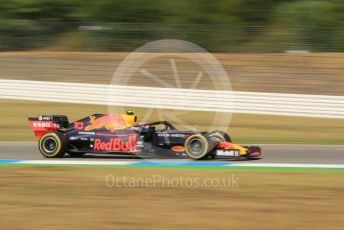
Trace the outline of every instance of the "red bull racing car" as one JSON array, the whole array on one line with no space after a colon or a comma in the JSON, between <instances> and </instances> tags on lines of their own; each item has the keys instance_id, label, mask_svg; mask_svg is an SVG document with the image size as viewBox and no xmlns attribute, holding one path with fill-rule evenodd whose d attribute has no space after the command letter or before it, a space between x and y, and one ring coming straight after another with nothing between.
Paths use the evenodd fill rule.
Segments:
<instances>
[{"instance_id":1,"label":"red bull racing car","mask_svg":"<svg viewBox=\"0 0 344 230\"><path fill-rule=\"evenodd\" d=\"M29 118L29 124L34 132L36 137L39 138L38 144L39 150L44 157L51 158L56 158L63 157L66 153L72 157L80 157L87 153L100 154L111 154L136 155L139 157L158 157L161 155L175 157L188 157L195 160L222 158L238 159L247 158L245 159L258 158L261 156L261 149L257 146L242 146L232 143L229 135L221 131L206 132L192 131L184 131L176 129L172 124L167 121L159 121L148 123L137 123L137 116L131 111L127 111L127 113L122 115L112 114L95 114L73 122L69 123L67 116L63 115L45 115Z\"/></svg>"}]
</instances>

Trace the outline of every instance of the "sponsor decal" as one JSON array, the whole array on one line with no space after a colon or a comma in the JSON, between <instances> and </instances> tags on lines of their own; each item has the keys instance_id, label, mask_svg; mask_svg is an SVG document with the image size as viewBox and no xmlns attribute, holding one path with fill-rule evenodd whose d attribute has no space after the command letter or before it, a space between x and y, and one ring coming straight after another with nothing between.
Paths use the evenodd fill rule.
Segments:
<instances>
[{"instance_id":1,"label":"sponsor decal","mask_svg":"<svg viewBox=\"0 0 344 230\"><path fill-rule=\"evenodd\" d=\"M58 125L50 121L35 121L31 120L30 119L29 124L31 128L34 132L36 137L39 138L47 132L51 131L55 131L58 127Z\"/></svg>"},{"instance_id":2,"label":"sponsor decal","mask_svg":"<svg viewBox=\"0 0 344 230\"><path fill-rule=\"evenodd\" d=\"M160 137L176 137L185 138L185 134L175 133L158 133L157 136Z\"/></svg>"},{"instance_id":3,"label":"sponsor decal","mask_svg":"<svg viewBox=\"0 0 344 230\"><path fill-rule=\"evenodd\" d=\"M93 149L96 151L116 151L131 152L135 152L137 151L136 146L136 135L130 135L132 136L128 136L128 140L126 141L125 141L118 137L110 138L111 139L107 141L103 141L99 138L95 138L94 143Z\"/></svg>"},{"instance_id":4,"label":"sponsor decal","mask_svg":"<svg viewBox=\"0 0 344 230\"><path fill-rule=\"evenodd\" d=\"M40 116L42 115L38 116L38 120L40 121L44 120L45 121L50 121L51 119L51 117L49 116Z\"/></svg>"},{"instance_id":5,"label":"sponsor decal","mask_svg":"<svg viewBox=\"0 0 344 230\"><path fill-rule=\"evenodd\" d=\"M34 128L44 128L57 127L56 124L55 124L51 122L45 122L39 121L41 122L33 122L32 125Z\"/></svg>"},{"instance_id":6,"label":"sponsor decal","mask_svg":"<svg viewBox=\"0 0 344 230\"><path fill-rule=\"evenodd\" d=\"M240 151L235 149L231 150L221 149L217 150L216 151L216 155L221 156L230 156L235 157L240 156Z\"/></svg>"},{"instance_id":7,"label":"sponsor decal","mask_svg":"<svg viewBox=\"0 0 344 230\"><path fill-rule=\"evenodd\" d=\"M80 135L95 135L95 132L89 132L81 131L77 133Z\"/></svg>"}]
</instances>

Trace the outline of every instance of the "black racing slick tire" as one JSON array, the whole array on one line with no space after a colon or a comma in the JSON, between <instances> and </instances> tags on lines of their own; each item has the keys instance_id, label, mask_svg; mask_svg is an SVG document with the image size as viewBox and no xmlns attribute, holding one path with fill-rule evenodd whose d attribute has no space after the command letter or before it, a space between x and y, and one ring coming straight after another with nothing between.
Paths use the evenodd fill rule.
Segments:
<instances>
[{"instance_id":1,"label":"black racing slick tire","mask_svg":"<svg viewBox=\"0 0 344 230\"><path fill-rule=\"evenodd\" d=\"M221 141L232 142L231 139L228 134L222 131L212 131L214 132L210 132L209 135L213 140L217 141Z\"/></svg>"},{"instance_id":2,"label":"black racing slick tire","mask_svg":"<svg viewBox=\"0 0 344 230\"><path fill-rule=\"evenodd\" d=\"M193 134L186 139L184 144L185 152L189 158L196 160L202 160L207 158L211 151L215 148L215 144L211 138L209 136L200 134Z\"/></svg>"},{"instance_id":3,"label":"black racing slick tire","mask_svg":"<svg viewBox=\"0 0 344 230\"><path fill-rule=\"evenodd\" d=\"M64 157L62 156L66 153L68 146L68 141L66 137L61 133L57 132L50 132L45 134L39 139L38 146L40 151L43 156L47 158L57 158Z\"/></svg>"}]
</instances>

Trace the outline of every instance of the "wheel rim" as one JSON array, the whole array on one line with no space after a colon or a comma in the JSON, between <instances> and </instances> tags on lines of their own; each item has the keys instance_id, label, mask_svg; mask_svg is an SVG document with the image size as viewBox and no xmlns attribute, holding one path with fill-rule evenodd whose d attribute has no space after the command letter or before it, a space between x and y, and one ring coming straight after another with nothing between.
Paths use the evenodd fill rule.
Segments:
<instances>
[{"instance_id":1,"label":"wheel rim","mask_svg":"<svg viewBox=\"0 0 344 230\"><path fill-rule=\"evenodd\" d=\"M56 150L58 146L57 141L52 137L47 137L47 138L43 140L43 142L42 146L44 150L48 155L54 153Z\"/></svg>"},{"instance_id":2,"label":"wheel rim","mask_svg":"<svg viewBox=\"0 0 344 230\"><path fill-rule=\"evenodd\" d=\"M197 138L193 139L189 142L188 149L190 153L191 154L195 156L199 156L199 155L203 154L205 146L204 145L201 139Z\"/></svg>"}]
</instances>

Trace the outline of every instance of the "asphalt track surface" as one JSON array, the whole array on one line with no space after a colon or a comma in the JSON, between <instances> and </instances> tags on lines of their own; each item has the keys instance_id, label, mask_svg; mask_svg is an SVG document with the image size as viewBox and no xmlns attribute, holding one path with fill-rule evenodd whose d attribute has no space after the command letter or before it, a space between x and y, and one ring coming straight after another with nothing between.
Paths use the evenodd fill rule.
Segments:
<instances>
[{"instance_id":1,"label":"asphalt track surface","mask_svg":"<svg viewBox=\"0 0 344 230\"><path fill-rule=\"evenodd\" d=\"M344 145L302 145L298 144L294 145L286 144L264 144L260 145L263 151L262 159L250 161L250 163L298 163L302 164L306 163L313 164L344 164ZM51 160L45 158L39 153L36 142L16 142L0 142L0 159L9 159L32 160ZM93 160L91 161L97 160L102 161L106 160L111 161L137 161L141 159L129 156L128 157L109 155L95 155L87 154L82 158L78 158L78 160ZM167 161L171 160L176 161L192 161L188 159L162 159ZM66 161L75 160L75 158L71 158L67 156L59 160ZM221 161L230 162L229 160L215 160L221 163ZM246 161L236 161L236 163L244 162Z\"/></svg>"}]
</instances>

